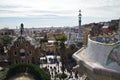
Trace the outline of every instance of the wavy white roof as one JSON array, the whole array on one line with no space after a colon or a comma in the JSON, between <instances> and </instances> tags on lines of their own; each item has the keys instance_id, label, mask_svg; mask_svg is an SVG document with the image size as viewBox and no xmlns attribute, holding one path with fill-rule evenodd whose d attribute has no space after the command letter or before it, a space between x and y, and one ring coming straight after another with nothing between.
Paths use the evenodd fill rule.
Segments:
<instances>
[{"instance_id":1,"label":"wavy white roof","mask_svg":"<svg viewBox=\"0 0 120 80\"><path fill-rule=\"evenodd\" d=\"M102 43L94 41L89 38L88 40L88 44L86 48L85 50L84 48L83 55L83 56L87 58L88 60L92 61L92 62L102 66L106 68L114 69L115 70L120 71L120 43L119 42L111 44Z\"/></svg>"}]
</instances>

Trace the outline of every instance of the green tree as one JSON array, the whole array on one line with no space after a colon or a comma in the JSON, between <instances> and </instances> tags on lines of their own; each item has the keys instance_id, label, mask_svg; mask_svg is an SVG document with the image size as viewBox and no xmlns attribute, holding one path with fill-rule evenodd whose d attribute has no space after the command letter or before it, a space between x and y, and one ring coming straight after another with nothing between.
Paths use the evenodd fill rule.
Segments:
<instances>
[{"instance_id":1,"label":"green tree","mask_svg":"<svg viewBox=\"0 0 120 80\"><path fill-rule=\"evenodd\" d=\"M8 35L5 35L1 37L2 42L3 40L3 44L6 48L10 43L11 45L11 43L13 39L13 38Z\"/></svg>"},{"instance_id":2,"label":"green tree","mask_svg":"<svg viewBox=\"0 0 120 80\"><path fill-rule=\"evenodd\" d=\"M62 74L60 73L55 76L61 80L61 78L67 78L67 74Z\"/></svg>"},{"instance_id":3,"label":"green tree","mask_svg":"<svg viewBox=\"0 0 120 80\"><path fill-rule=\"evenodd\" d=\"M65 34L60 34L62 35L55 36L55 40L57 41L61 41L64 42L68 39L67 38Z\"/></svg>"},{"instance_id":4,"label":"green tree","mask_svg":"<svg viewBox=\"0 0 120 80\"><path fill-rule=\"evenodd\" d=\"M11 44L11 43L13 39L13 38L8 35L4 35L0 37L0 53L2 53L3 55L4 51L4 46L7 50L8 45Z\"/></svg>"}]
</instances>

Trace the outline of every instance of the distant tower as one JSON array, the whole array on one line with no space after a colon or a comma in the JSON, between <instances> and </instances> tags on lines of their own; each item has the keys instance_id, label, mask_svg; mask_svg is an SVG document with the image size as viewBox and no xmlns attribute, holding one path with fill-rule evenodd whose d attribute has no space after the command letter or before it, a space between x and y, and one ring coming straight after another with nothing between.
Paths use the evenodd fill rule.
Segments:
<instances>
[{"instance_id":1,"label":"distant tower","mask_svg":"<svg viewBox=\"0 0 120 80\"><path fill-rule=\"evenodd\" d=\"M81 22L81 18L82 14L81 16L81 10L79 10L79 14L78 17L79 21L79 25L78 28L79 26L78 31L78 42L80 42L81 44L82 40L82 33Z\"/></svg>"}]
</instances>

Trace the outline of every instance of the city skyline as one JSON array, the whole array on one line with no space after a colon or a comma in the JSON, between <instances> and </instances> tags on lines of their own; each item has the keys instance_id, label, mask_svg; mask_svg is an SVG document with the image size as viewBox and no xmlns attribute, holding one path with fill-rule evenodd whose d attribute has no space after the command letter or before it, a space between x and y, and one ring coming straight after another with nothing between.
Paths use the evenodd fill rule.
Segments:
<instances>
[{"instance_id":1,"label":"city skyline","mask_svg":"<svg viewBox=\"0 0 120 80\"><path fill-rule=\"evenodd\" d=\"M56 26L60 27L67 26L77 26L78 24L78 19L79 9L81 9L82 13L82 24L85 24L95 22L108 21L112 19L118 19L120 16L119 17L120 11L120 1L110 0L88 0L58 0L41 0L43 1L37 0L5 0L0 2L0 28L8 27L9 28L16 28L16 26L21 26L18 24L23 23L24 23L26 28L28 28L37 27L37 28L46 26L47 27Z\"/></svg>"}]
</instances>

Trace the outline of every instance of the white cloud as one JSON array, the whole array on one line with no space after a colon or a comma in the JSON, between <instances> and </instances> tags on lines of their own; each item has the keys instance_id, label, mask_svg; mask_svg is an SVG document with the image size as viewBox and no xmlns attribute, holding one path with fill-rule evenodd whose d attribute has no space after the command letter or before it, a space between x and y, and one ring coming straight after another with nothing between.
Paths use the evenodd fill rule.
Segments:
<instances>
[{"instance_id":1,"label":"white cloud","mask_svg":"<svg viewBox=\"0 0 120 80\"><path fill-rule=\"evenodd\" d=\"M7 10L16 11L16 14L18 13L18 15L15 16L21 15L20 16L24 15L35 14L35 11L46 11L46 12L48 11L48 15L50 11L54 14L58 15L71 16L75 16L79 13L77 11L80 9L82 9L84 17L85 16L96 16L98 17L104 15L102 16L107 16L107 14L105 13L107 13L114 10L115 10L114 12L112 12L114 17L115 13L117 15L116 13L120 13L119 8L117 8L118 7L120 7L120 1L118 0L117 1L113 0L2 0L0 3L0 10ZM1 15L1 14L0 12L1 17L6 17L4 16L8 17L7 14L9 14L9 11L8 13L4 13L5 15ZM110 6L111 10L106 10L104 6L108 6L108 9ZM116 8L116 10L114 8L114 6L118 6ZM24 14L20 14L21 12ZM47 14L47 13L43 12L46 14ZM5 7L2 7L3 6ZM38 12L37 13L38 15ZM12 17L12 14L11 15Z\"/></svg>"},{"instance_id":2,"label":"white cloud","mask_svg":"<svg viewBox=\"0 0 120 80\"><path fill-rule=\"evenodd\" d=\"M22 16L22 15L25 16L26 15L26 16L30 14L32 14L35 15L35 12L36 12L36 14L38 15L38 14L40 15L40 14L43 14L43 12L40 13L35 11L46 11L46 13L44 12L44 14L51 14L49 12L52 12L52 14L55 14L55 15L61 15L62 16L63 15L63 16L76 16L79 13L77 12L79 9L82 9L83 16L92 16L92 17L95 16L95 17L98 17L101 16L102 17L103 14L103 18L104 16L114 16L115 15L118 16L118 14L115 13L120 13L120 11L119 8L120 8L120 1L119 0L116 1L116 0L3 0L0 2L0 10L11 10L11 11L16 11L15 15L12 14L9 14L9 12L5 13L4 14L0 13L0 17L9 17L11 15L12 16L12 15L14 16L16 15L17 16L19 17L19 16ZM114 12L112 12L113 14L109 15L108 12L115 10ZM106 6L108 6L108 8L106 9ZM114 7L117 6L117 7ZM117 7L119 7L117 8ZM111 9L109 10L109 9ZM9 14L9 15L8 15ZM18 15L17 15L18 14Z\"/></svg>"},{"instance_id":3,"label":"white cloud","mask_svg":"<svg viewBox=\"0 0 120 80\"><path fill-rule=\"evenodd\" d=\"M24 18L28 17L35 18L45 18L51 19L69 17L70 17L72 22L73 21L72 17L73 19L74 17L74 21L78 21L76 20L77 18L79 9L83 10L82 11L82 18L86 18L82 21L85 22L85 20L90 22L90 18L94 18L92 17L96 18L94 19L101 18L100 20L105 19L106 17L106 19L119 18L120 16L120 0L1 0L0 5L0 17L19 17ZM86 20L87 16L88 17L89 20ZM73 23L74 25L78 22L74 23ZM70 24L72 24L70 21L69 25ZM62 23L61 21L60 25ZM59 20L58 22L60 22ZM67 24L67 21L66 22Z\"/></svg>"}]
</instances>

